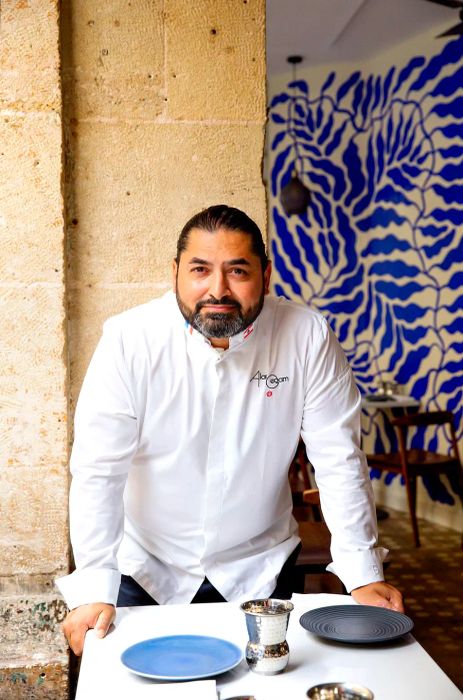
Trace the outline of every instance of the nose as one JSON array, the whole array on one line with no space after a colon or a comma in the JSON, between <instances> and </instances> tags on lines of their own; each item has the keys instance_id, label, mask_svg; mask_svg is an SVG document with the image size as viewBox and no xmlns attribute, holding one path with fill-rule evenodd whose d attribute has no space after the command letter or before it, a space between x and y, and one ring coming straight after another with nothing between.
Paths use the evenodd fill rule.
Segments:
<instances>
[{"instance_id":1,"label":"nose","mask_svg":"<svg viewBox=\"0 0 463 700\"><path fill-rule=\"evenodd\" d=\"M219 300L226 296L230 296L230 290L228 284L228 280L226 274L221 270L216 270L213 275L211 275L210 281L209 292L215 299Z\"/></svg>"}]
</instances>

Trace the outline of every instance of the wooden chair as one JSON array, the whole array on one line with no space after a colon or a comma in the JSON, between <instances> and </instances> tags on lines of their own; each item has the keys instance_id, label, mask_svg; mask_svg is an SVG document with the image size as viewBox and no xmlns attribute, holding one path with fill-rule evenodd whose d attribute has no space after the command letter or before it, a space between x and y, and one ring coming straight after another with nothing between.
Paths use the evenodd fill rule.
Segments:
<instances>
[{"instance_id":1,"label":"wooden chair","mask_svg":"<svg viewBox=\"0 0 463 700\"><path fill-rule=\"evenodd\" d=\"M305 450L305 445L300 439L296 453L289 469L289 480L293 501L293 515L298 522L310 519L310 514L303 500L303 492L312 488L313 485L310 476L311 467L308 462Z\"/></svg>"},{"instance_id":2,"label":"wooden chair","mask_svg":"<svg viewBox=\"0 0 463 700\"><path fill-rule=\"evenodd\" d=\"M405 483L414 538L416 548L420 546L420 541L416 513L416 499L417 477L425 477L431 475L444 474L453 479L463 505L463 474L459 456L455 431L453 413L446 411L431 412L410 414L390 420L398 434L398 441L399 451L385 454L377 454L367 455L368 463L371 468L399 474L403 477ZM445 455L433 451L418 449L407 449L407 436L409 427L426 427L432 425L441 426L449 431L451 446L451 454Z\"/></svg>"},{"instance_id":3,"label":"wooden chair","mask_svg":"<svg viewBox=\"0 0 463 700\"><path fill-rule=\"evenodd\" d=\"M299 520L299 534L302 546L295 567L294 592L304 593L306 575L318 575L319 579L323 579L325 592L346 593L345 588L337 576L326 571L326 567L332 560L330 549L331 541L331 535L323 519L321 509L318 489L308 489L303 492L303 500L310 515L308 520Z\"/></svg>"},{"instance_id":4,"label":"wooden chair","mask_svg":"<svg viewBox=\"0 0 463 700\"><path fill-rule=\"evenodd\" d=\"M295 457L290 467L289 476L291 488L293 495L293 513L299 525L299 534L302 546L295 567L293 586L294 592L304 593L306 575L324 575L329 592L338 593L346 592L341 582L334 574L325 571L332 559L330 551L331 535L323 519L318 489L312 487L312 481L310 477L310 465L307 460L304 443L300 441Z\"/></svg>"}]
</instances>

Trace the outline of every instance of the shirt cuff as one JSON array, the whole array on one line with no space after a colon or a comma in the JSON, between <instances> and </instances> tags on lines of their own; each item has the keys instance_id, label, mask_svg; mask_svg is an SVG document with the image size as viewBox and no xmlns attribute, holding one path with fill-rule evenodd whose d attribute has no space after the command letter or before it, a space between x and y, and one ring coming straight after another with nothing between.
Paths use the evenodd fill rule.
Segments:
<instances>
[{"instance_id":1,"label":"shirt cuff","mask_svg":"<svg viewBox=\"0 0 463 700\"><path fill-rule=\"evenodd\" d=\"M383 567L382 563L389 552L386 548L379 547L371 550L338 553L333 557L334 561L327 566L327 570L337 575L344 585L348 593L361 586L378 581L384 581Z\"/></svg>"},{"instance_id":2,"label":"shirt cuff","mask_svg":"<svg viewBox=\"0 0 463 700\"><path fill-rule=\"evenodd\" d=\"M83 569L74 571L72 574L58 578L55 582L63 596L70 610L82 605L99 602L116 605L121 579L121 575L118 570L103 568L101 569Z\"/></svg>"}]
</instances>

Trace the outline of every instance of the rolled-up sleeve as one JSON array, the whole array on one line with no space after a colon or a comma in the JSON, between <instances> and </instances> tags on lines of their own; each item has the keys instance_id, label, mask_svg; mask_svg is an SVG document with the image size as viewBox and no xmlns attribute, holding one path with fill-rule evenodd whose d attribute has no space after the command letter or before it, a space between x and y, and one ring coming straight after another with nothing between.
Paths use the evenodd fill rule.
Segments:
<instances>
[{"instance_id":1,"label":"rolled-up sleeve","mask_svg":"<svg viewBox=\"0 0 463 700\"><path fill-rule=\"evenodd\" d=\"M332 535L331 548L332 562L327 568L340 578L348 591L363 585L383 579L382 563L388 551L376 546L378 538L374 498L366 460L360 446L360 425L361 399L351 370L335 336L326 324L322 322L318 345L309 350L306 372L306 388L302 432L308 458L314 468L316 482L320 492L321 505L326 523Z\"/></svg>"},{"instance_id":2,"label":"rolled-up sleeve","mask_svg":"<svg viewBox=\"0 0 463 700\"><path fill-rule=\"evenodd\" d=\"M115 604L120 583L120 574L117 567L117 552L123 535L124 519L123 494L128 472L138 444L138 426L124 354L123 344L116 322L112 319L105 324L103 335L89 366L80 394L75 417L75 435L71 458L72 482L70 492L70 532L76 568L73 573L56 581L70 609L86 603L103 602Z\"/></svg>"}]
</instances>

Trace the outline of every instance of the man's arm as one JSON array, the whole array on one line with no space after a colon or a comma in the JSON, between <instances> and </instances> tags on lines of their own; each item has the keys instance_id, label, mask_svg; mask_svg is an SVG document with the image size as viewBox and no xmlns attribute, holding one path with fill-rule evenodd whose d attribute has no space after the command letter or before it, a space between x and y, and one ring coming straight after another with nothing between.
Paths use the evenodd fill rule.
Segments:
<instances>
[{"instance_id":1,"label":"man's arm","mask_svg":"<svg viewBox=\"0 0 463 700\"><path fill-rule=\"evenodd\" d=\"M70 529L76 569L71 575L58 579L57 584L71 610L63 628L71 646L77 654L81 652L84 636L87 629L95 627L105 633L112 621L120 583L120 575L117 565L117 552L123 535L124 519L123 494L129 468L138 445L138 429L120 335L112 321L105 325L105 331L92 359L80 394L75 421L75 436L71 459L72 481L70 495Z\"/></svg>"},{"instance_id":2,"label":"man's arm","mask_svg":"<svg viewBox=\"0 0 463 700\"><path fill-rule=\"evenodd\" d=\"M115 617L115 606L102 603L95 603L80 606L70 611L65 620L62 627L69 644L74 653L79 657L82 653L86 632L90 629L95 629L98 638L102 638L106 635Z\"/></svg>"},{"instance_id":3,"label":"man's arm","mask_svg":"<svg viewBox=\"0 0 463 700\"><path fill-rule=\"evenodd\" d=\"M302 428L302 436L306 445L308 457L315 469L315 477L320 493L321 505L327 525L332 535L331 549L333 560L328 569L336 573L357 602L403 610L402 598L397 590L384 582L382 562L388 551L376 546L378 536L373 492L365 457L360 447L360 419L361 401L353 376L338 342L328 327L323 324L318 346L312 349L307 369L307 385Z\"/></svg>"}]
</instances>

